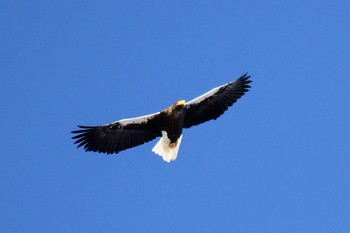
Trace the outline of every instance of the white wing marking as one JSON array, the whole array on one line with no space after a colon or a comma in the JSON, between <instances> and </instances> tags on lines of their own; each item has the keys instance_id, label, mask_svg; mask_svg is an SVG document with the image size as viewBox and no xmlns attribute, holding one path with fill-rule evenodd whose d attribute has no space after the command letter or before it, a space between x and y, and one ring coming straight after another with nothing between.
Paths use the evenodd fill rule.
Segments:
<instances>
[{"instance_id":1,"label":"white wing marking","mask_svg":"<svg viewBox=\"0 0 350 233\"><path fill-rule=\"evenodd\" d=\"M225 85L222 85L213 89L202 95L186 103L186 105L195 104L199 103L205 99L213 95L222 87L226 86L228 84L223 84Z\"/></svg>"},{"instance_id":2,"label":"white wing marking","mask_svg":"<svg viewBox=\"0 0 350 233\"><path fill-rule=\"evenodd\" d=\"M133 118L123 119L112 123L118 123L122 126L125 126L129 124L138 124L145 123L149 120L153 118L155 116L159 114L161 112L156 112L158 113L155 113L143 116Z\"/></svg>"}]
</instances>

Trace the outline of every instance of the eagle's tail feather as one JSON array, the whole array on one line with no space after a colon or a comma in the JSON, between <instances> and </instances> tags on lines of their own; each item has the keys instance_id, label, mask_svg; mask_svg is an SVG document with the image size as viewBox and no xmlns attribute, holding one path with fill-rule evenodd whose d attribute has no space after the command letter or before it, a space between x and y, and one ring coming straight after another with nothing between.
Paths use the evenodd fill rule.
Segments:
<instances>
[{"instance_id":1,"label":"eagle's tail feather","mask_svg":"<svg viewBox=\"0 0 350 233\"><path fill-rule=\"evenodd\" d=\"M170 141L167 136L166 132L162 132L162 136L163 135L158 142L153 148L152 151L162 157L164 161L168 162L172 161L176 159L180 144L181 144L182 136L182 134L179 138L175 144L175 146L171 148L170 145Z\"/></svg>"}]
</instances>

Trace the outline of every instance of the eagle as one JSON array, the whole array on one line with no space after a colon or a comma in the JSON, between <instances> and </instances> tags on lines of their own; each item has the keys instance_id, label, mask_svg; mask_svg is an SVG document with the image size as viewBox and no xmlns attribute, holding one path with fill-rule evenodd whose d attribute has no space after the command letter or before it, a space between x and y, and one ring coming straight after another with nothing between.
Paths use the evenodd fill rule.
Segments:
<instances>
[{"instance_id":1,"label":"eagle","mask_svg":"<svg viewBox=\"0 0 350 233\"><path fill-rule=\"evenodd\" d=\"M184 128L189 128L211 120L215 120L220 116L241 97L249 90L250 77L247 73L242 75L236 80L215 88L196 98L188 102L184 100L179 100L169 107L160 112L138 117L119 120L118 121L100 126L84 126L78 125L79 129L71 132L78 148L83 146L85 151L89 151L110 154L116 154L124 150L141 145L158 137L161 137L157 144L153 147L152 151L162 157L164 161L169 162L176 159L182 138L182 132Z\"/></svg>"}]
</instances>

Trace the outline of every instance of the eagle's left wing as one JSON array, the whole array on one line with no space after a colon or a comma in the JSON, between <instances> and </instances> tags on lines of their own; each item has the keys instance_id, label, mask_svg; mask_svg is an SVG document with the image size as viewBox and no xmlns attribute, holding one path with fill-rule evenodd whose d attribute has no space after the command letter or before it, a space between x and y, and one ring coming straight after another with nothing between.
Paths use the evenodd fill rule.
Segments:
<instances>
[{"instance_id":1,"label":"eagle's left wing","mask_svg":"<svg viewBox=\"0 0 350 233\"><path fill-rule=\"evenodd\" d=\"M70 132L77 135L71 138L76 140L74 144L78 144L77 148L83 146L85 150L110 154L119 152L123 150L137 146L152 140L161 135L161 132L158 127L161 119L160 114L162 113L156 113L140 117L125 119L109 124L101 126L77 126L81 129Z\"/></svg>"}]
</instances>

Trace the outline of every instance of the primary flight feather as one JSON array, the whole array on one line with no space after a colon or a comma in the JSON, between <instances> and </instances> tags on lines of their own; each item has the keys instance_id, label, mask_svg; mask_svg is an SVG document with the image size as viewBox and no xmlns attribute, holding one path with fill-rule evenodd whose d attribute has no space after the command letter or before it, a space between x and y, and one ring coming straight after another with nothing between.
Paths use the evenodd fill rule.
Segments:
<instances>
[{"instance_id":1,"label":"primary flight feather","mask_svg":"<svg viewBox=\"0 0 350 233\"><path fill-rule=\"evenodd\" d=\"M163 111L139 117L120 120L112 123L100 126L78 126L80 129L71 132L76 135L72 137L78 145L77 147L83 146L86 151L90 151L111 154L115 153L143 144L156 138L161 137L160 141L155 145L152 151L161 156L165 161L169 162L176 159L182 136L182 132L183 128L189 128L207 121L216 119L221 115L241 97L249 90L251 81L249 75L245 74L234 81L215 88L208 92L186 103L184 100L178 101Z\"/></svg>"}]
</instances>

